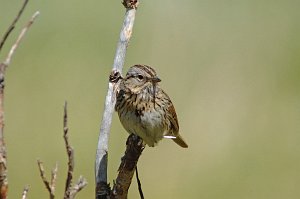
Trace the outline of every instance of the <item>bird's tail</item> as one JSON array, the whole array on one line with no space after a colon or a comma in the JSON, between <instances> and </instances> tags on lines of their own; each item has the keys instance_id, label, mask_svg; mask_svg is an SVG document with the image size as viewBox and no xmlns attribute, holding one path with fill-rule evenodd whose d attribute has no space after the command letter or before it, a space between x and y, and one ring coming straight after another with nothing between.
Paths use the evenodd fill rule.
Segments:
<instances>
[{"instance_id":1,"label":"bird's tail","mask_svg":"<svg viewBox=\"0 0 300 199\"><path fill-rule=\"evenodd\" d=\"M184 148L188 148L188 146L186 142L185 142L181 136L181 135L178 134L178 135L175 136L177 137L173 136L163 136L166 138L171 138L175 143Z\"/></svg>"}]
</instances>

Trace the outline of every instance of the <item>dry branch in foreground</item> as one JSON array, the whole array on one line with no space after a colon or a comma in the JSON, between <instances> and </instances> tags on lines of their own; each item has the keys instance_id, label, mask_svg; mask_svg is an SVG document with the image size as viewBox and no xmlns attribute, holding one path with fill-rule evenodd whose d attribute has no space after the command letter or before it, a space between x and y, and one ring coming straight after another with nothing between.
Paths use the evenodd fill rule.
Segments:
<instances>
[{"instance_id":1,"label":"dry branch in foreground","mask_svg":"<svg viewBox=\"0 0 300 199\"><path fill-rule=\"evenodd\" d=\"M8 188L7 169L7 159L6 148L4 138L4 85L5 73L6 69L9 65L12 57L19 45L21 41L30 27L33 23L35 19L39 14L39 12L36 12L22 30L17 39L11 48L8 54L5 59L1 64L0 62L0 199L6 199L7 197ZM0 51L1 51L7 39L14 28L25 8L29 0L25 0L15 19L13 21L4 35L0 42Z\"/></svg>"},{"instance_id":2,"label":"dry branch in foreground","mask_svg":"<svg viewBox=\"0 0 300 199\"><path fill-rule=\"evenodd\" d=\"M74 151L72 147L70 146L68 138L68 125L67 127L68 122L67 107L67 103L66 101L64 107L63 126L63 130L64 134L63 136L68 157L68 173L67 175L65 188L64 199L74 199L77 193L83 189L87 184L87 183L86 179L81 176L80 176L78 182L72 186L72 182L74 169ZM55 168L52 172L52 175L50 183L49 182L46 178L43 166L41 161L38 160L38 164L41 176L42 179L46 187L46 188L50 194L50 199L53 199L55 196L55 188L57 169L57 163Z\"/></svg>"},{"instance_id":3,"label":"dry branch in foreground","mask_svg":"<svg viewBox=\"0 0 300 199\"><path fill-rule=\"evenodd\" d=\"M86 179L81 176L80 176L78 181L77 182L74 186L72 186L72 182L74 169L74 151L72 147L70 146L68 138L68 125L67 127L68 122L67 107L67 102L65 102L64 109L63 123L64 139L67 153L68 157L68 170L66 182L65 189L64 199L71 199L75 198L76 194L84 188L87 184L87 183Z\"/></svg>"}]
</instances>

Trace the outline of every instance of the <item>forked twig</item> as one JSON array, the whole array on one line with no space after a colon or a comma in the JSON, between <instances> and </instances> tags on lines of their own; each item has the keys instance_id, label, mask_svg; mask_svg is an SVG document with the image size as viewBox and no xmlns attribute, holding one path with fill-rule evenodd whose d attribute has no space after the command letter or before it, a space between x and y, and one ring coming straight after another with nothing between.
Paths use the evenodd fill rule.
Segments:
<instances>
[{"instance_id":1,"label":"forked twig","mask_svg":"<svg viewBox=\"0 0 300 199\"><path fill-rule=\"evenodd\" d=\"M55 187L57 176L58 165L56 162L56 165L54 169L53 169L51 174L51 178L50 182L48 181L46 177L45 172L43 165L43 163L39 160L37 160L38 165L40 173L41 178L45 185L50 195L50 199L54 199L55 195Z\"/></svg>"},{"instance_id":2,"label":"forked twig","mask_svg":"<svg viewBox=\"0 0 300 199\"><path fill-rule=\"evenodd\" d=\"M67 106L67 102L65 102L64 109L63 126L64 136L65 145L68 157L68 170L66 182L65 186L65 190L64 199L71 199L75 198L75 195L84 188L87 184L87 183L86 179L81 176L80 177L77 183L72 187L73 174L74 170L74 151L72 147L70 145L68 138L68 123Z\"/></svg>"},{"instance_id":3,"label":"forked twig","mask_svg":"<svg viewBox=\"0 0 300 199\"><path fill-rule=\"evenodd\" d=\"M6 67L10 64L11 60L12 57L15 52L15 51L24 37L26 33L30 27L33 23L35 19L39 16L40 12L38 11L36 11L26 25L22 30L13 46L11 48L4 62L3 63L5 66Z\"/></svg>"},{"instance_id":4,"label":"forked twig","mask_svg":"<svg viewBox=\"0 0 300 199\"><path fill-rule=\"evenodd\" d=\"M67 124L68 124L67 106L67 102L65 102L64 109L63 124L63 128L65 145L68 157L68 172L65 186L64 199L71 199L75 198L75 195L84 188L87 184L87 183L86 179L81 176L80 177L77 183L72 187L72 183L74 167L74 151L72 148L69 143L68 136L68 128ZM50 199L53 199L55 195L55 189L57 174L57 163L55 169L53 169L50 184L45 175L45 173L44 168L42 162L38 159L38 164L41 177L46 187L46 188L50 194Z\"/></svg>"},{"instance_id":5,"label":"forked twig","mask_svg":"<svg viewBox=\"0 0 300 199\"><path fill-rule=\"evenodd\" d=\"M80 176L77 183L70 189L70 197L68 198L73 199L74 199L77 193L83 189L87 184L87 183L86 179L81 176Z\"/></svg>"}]
</instances>

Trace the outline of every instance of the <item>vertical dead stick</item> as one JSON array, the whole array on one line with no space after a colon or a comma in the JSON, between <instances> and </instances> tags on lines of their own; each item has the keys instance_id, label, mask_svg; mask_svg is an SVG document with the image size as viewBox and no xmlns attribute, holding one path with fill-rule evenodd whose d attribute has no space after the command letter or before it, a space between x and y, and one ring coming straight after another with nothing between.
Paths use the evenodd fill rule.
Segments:
<instances>
[{"instance_id":1,"label":"vertical dead stick","mask_svg":"<svg viewBox=\"0 0 300 199\"><path fill-rule=\"evenodd\" d=\"M109 186L107 182L107 169L108 147L108 143L110 130L115 103L115 95L114 86L113 82L108 84L108 89L105 101L104 111L101 124L98 142L96 154L95 169L96 193L96 198L106 198L109 194L110 190ZM120 35L119 41L117 47L113 65L112 69L119 72L121 74L125 59L126 51L132 33L138 1L136 0L123 0L123 4L126 9L123 25L121 30Z\"/></svg>"},{"instance_id":2,"label":"vertical dead stick","mask_svg":"<svg viewBox=\"0 0 300 199\"><path fill-rule=\"evenodd\" d=\"M81 176L80 177L77 183L72 187L73 174L74 170L74 151L72 147L70 145L68 138L68 121L67 106L67 102L65 102L64 109L63 126L64 136L65 145L68 157L68 172L65 187L64 199L71 199L75 198L76 194L84 188L87 184L87 183L86 179Z\"/></svg>"},{"instance_id":3,"label":"vertical dead stick","mask_svg":"<svg viewBox=\"0 0 300 199\"><path fill-rule=\"evenodd\" d=\"M64 109L63 129L64 133L64 137L65 145L68 157L68 170L66 182L65 187L65 193L64 198L66 199L70 197L70 189L72 185L73 174L74 168L74 151L72 147L70 145L68 139L68 129L67 122L68 118L67 113L67 102L65 102Z\"/></svg>"},{"instance_id":4,"label":"vertical dead stick","mask_svg":"<svg viewBox=\"0 0 300 199\"><path fill-rule=\"evenodd\" d=\"M36 12L32 17L30 20L22 30L13 46L11 48L4 62L0 63L0 199L3 199L7 198L8 183L7 176L7 168L6 161L7 163L6 149L4 139L4 104L3 106L4 100L4 81L5 71L11 61L11 59L15 51L19 45L21 41L32 24L37 16L39 15L39 12ZM5 41L12 30L24 9L27 2L26 0L25 2L19 13L17 17L12 24L8 31L4 37L1 42L2 47Z\"/></svg>"},{"instance_id":5,"label":"vertical dead stick","mask_svg":"<svg viewBox=\"0 0 300 199\"><path fill-rule=\"evenodd\" d=\"M133 177L138 160L144 148L143 142L141 138L133 134L131 134L128 138L126 144L126 149L125 154L122 158L120 166L118 172L119 172L116 180L111 194L111 198L125 199L127 198L128 190L130 186L132 178Z\"/></svg>"}]
</instances>

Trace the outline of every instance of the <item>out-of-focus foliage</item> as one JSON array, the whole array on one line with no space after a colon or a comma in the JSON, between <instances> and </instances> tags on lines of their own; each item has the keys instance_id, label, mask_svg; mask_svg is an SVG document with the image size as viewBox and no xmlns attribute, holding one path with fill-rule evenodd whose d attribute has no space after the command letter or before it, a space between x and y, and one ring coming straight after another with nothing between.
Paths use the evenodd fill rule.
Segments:
<instances>
[{"instance_id":1,"label":"out-of-focus foliage","mask_svg":"<svg viewBox=\"0 0 300 199\"><path fill-rule=\"evenodd\" d=\"M300 31L300 2L292 0L282 1L227 1L197 0L181 1L177 0L151 1L141 1L138 11L132 39L128 50L125 69L136 63L148 64L156 68L162 80L162 86L172 98L179 118L181 133L189 144L189 149L182 149L169 140L164 140L155 148L147 148L139 161L139 171L146 198L265 199L299 198L300 192ZM80 193L77 198L94 198L94 159L108 78L124 13L120 0L116 1L42 0L44 1L31 1L0 56L2 61L21 28L35 10L40 10L41 14L26 36L7 71L5 97L5 133L8 155L10 198L19 198L24 185L30 184L29 198L45 198L49 196L40 179L36 163L36 158L42 158L49 173L57 160L59 164L57 194L60 198L63 193L67 159L62 136L62 120L64 99L69 101L69 114L70 140L75 150L76 176L85 175L90 185ZM120 159L123 154L127 135L115 114L110 140L109 169L110 182L115 178ZM2 0L0 4L0 34L2 35L14 17L22 3L16 0ZM138 198L138 193L134 179L130 191L130 198Z\"/></svg>"}]
</instances>

